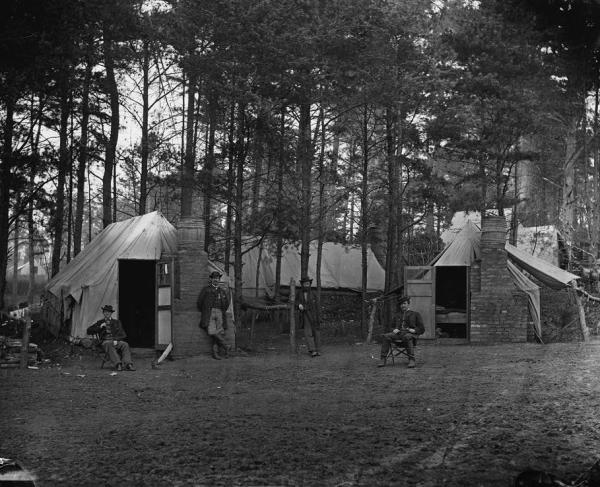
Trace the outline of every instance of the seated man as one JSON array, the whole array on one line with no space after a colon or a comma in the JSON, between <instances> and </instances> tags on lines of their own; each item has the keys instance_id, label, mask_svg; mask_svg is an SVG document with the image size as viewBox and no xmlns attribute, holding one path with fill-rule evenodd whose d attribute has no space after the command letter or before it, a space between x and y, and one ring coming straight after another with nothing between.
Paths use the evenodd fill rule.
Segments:
<instances>
[{"instance_id":1,"label":"seated man","mask_svg":"<svg viewBox=\"0 0 600 487\"><path fill-rule=\"evenodd\" d=\"M87 328L87 335L96 335L99 337L102 347L108 356L115 369L119 371L123 370L123 363L125 366L125 370L131 371L135 370L132 361L128 343L124 341L126 334L119 320L110 317L114 311L112 305L106 305L101 308L104 316L105 317Z\"/></svg>"},{"instance_id":2,"label":"seated man","mask_svg":"<svg viewBox=\"0 0 600 487\"><path fill-rule=\"evenodd\" d=\"M382 367L386 365L386 361L390 348L392 342L395 342L405 347L409 358L408 367L415 368L414 345L414 339L418 336L424 333L425 329L421 315L418 312L409 310L410 297L404 296L399 298L400 312L395 315L393 321L393 331L382 335L383 340L380 355L381 359L377 367Z\"/></svg>"}]
</instances>

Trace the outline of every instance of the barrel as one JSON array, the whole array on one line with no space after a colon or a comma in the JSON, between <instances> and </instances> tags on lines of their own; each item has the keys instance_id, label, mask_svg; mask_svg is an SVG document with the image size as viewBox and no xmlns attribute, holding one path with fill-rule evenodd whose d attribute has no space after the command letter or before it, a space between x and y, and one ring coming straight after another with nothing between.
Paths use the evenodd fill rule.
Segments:
<instances>
[{"instance_id":1,"label":"barrel","mask_svg":"<svg viewBox=\"0 0 600 487\"><path fill-rule=\"evenodd\" d=\"M481 246L488 248L504 248L506 242L507 230L507 224L504 216L489 215L482 218L481 239Z\"/></svg>"}]
</instances>

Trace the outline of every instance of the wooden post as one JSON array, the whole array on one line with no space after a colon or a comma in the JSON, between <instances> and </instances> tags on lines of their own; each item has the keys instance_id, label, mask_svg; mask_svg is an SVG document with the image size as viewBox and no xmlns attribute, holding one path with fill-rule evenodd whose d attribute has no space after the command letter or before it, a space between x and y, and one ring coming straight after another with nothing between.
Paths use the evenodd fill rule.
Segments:
<instances>
[{"instance_id":1,"label":"wooden post","mask_svg":"<svg viewBox=\"0 0 600 487\"><path fill-rule=\"evenodd\" d=\"M589 330L587 327L584 307L580 297L578 293L577 285L574 283L572 283L573 290L579 313L579 318L580 326L583 337L584 342L589 341Z\"/></svg>"},{"instance_id":2,"label":"wooden post","mask_svg":"<svg viewBox=\"0 0 600 487\"><path fill-rule=\"evenodd\" d=\"M289 299L290 327L290 347L292 353L297 353L296 335L295 312L295 293L296 295L295 286L295 282L294 278L290 278L290 295Z\"/></svg>"},{"instance_id":3,"label":"wooden post","mask_svg":"<svg viewBox=\"0 0 600 487\"><path fill-rule=\"evenodd\" d=\"M366 343L369 344L371 343L372 339L373 330L375 317L377 306L377 302L378 302L377 298L373 298L375 299L372 299L372 307L369 318L368 327L368 334L366 339Z\"/></svg>"},{"instance_id":4,"label":"wooden post","mask_svg":"<svg viewBox=\"0 0 600 487\"><path fill-rule=\"evenodd\" d=\"M29 339L31 324L30 313L28 308L26 308L24 316L25 324L23 332L22 341L20 363L20 368L24 369L28 367L28 359L29 355L28 351L29 345Z\"/></svg>"},{"instance_id":5,"label":"wooden post","mask_svg":"<svg viewBox=\"0 0 600 487\"><path fill-rule=\"evenodd\" d=\"M250 335L250 342L249 347L252 351L253 346L255 331L255 325L258 311L252 311L252 317Z\"/></svg>"}]
</instances>

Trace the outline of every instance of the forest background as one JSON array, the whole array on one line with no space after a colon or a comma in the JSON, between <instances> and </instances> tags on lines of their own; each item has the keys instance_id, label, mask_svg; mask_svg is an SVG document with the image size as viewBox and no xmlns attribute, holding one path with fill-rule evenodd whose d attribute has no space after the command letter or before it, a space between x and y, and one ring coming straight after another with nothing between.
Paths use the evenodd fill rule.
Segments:
<instances>
[{"instance_id":1,"label":"forest background","mask_svg":"<svg viewBox=\"0 0 600 487\"><path fill-rule=\"evenodd\" d=\"M569 269L596 268L600 235L599 91L600 87L600 4L594 0L311 0L60 0L8 0L1 5L0 25L0 310L6 306L7 274L17 248L27 254L30 301L35 289L36 255L49 255L48 274L52 277L100 231L113 222L159 209L174 224L179 218L202 215L206 221L205 250L235 278L236 294L241 295L242 253L255 245L267 245L277 258L277 283L283 245L298 245L303 276L307 273L310 242L316 242L318 263L323 241L360 245L363 250L363 296L366 292L367 248L371 247L386 269L386 292L400 285L405 265L425 265L442 247L440 235L456 210L509 213L513 239L519 223L529 226L552 225L559 229ZM526 168L527 185L515 180L520 168Z\"/></svg>"}]
</instances>

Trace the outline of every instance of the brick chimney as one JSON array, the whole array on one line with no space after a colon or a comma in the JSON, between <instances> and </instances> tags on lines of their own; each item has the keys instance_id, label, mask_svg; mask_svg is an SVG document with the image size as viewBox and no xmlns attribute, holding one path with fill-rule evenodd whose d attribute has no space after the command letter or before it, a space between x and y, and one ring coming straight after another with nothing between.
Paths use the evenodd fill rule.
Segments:
<instances>
[{"instance_id":1,"label":"brick chimney","mask_svg":"<svg viewBox=\"0 0 600 487\"><path fill-rule=\"evenodd\" d=\"M482 218L481 255L478 274L477 266L473 266L471 270L470 336L470 341L474 343L517 342L525 342L527 338L527 299L525 294L517 290L507 268L507 254L505 248L507 224L504 216L487 216Z\"/></svg>"}]
</instances>

